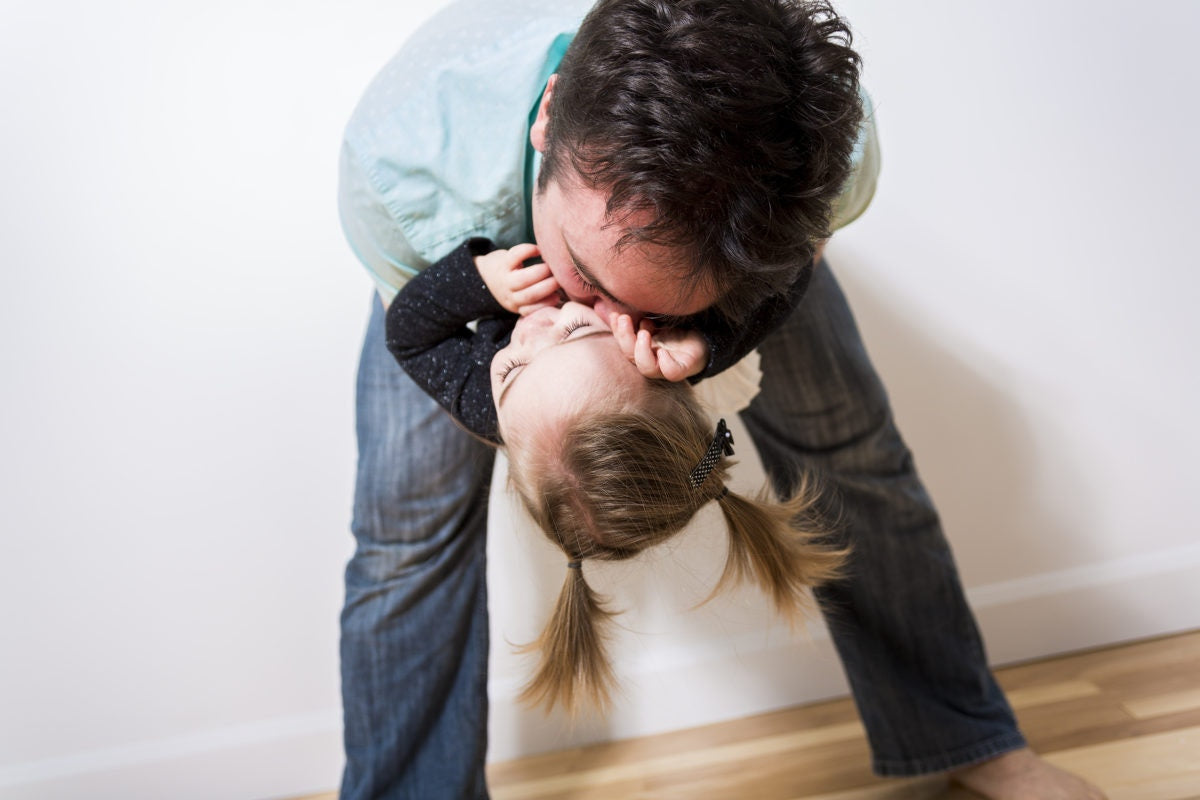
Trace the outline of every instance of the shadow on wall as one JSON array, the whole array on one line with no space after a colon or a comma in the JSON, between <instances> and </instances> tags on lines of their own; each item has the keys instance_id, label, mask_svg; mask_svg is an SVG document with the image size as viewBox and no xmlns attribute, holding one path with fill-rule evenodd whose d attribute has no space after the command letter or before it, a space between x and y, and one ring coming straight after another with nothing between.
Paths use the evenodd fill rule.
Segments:
<instances>
[{"instance_id":1,"label":"shadow on wall","mask_svg":"<svg viewBox=\"0 0 1200 800\"><path fill-rule=\"evenodd\" d=\"M1123 488L1144 492L1159 466L1137 462L1115 450L1137 440L1127 427L1111 430L1111 439L1102 442L1080 439L1097 425L1074 424L1073 415L1091 412L1078 386L1089 376L1073 377L1074 365L1064 358L1048 385L1035 368L1004 362L927 319L929 314L902 312L891 289L898 281L880 273L875 259L839 250L836 271L854 307L876 365L888 385L895 413L939 510L987 643L992 663L1003 664L1194 628L1194 588L1200 554L1195 545L1163 549L1150 535L1142 548L1128 545L1157 524L1151 507L1124 536L1118 520L1128 517ZM1051 343L1055 332L1053 319L1030 320ZM1133 408L1133 425L1146 410ZM954 260L939 253L932 256L950 264Z\"/></svg>"},{"instance_id":2,"label":"shadow on wall","mask_svg":"<svg viewBox=\"0 0 1200 800\"><path fill-rule=\"evenodd\" d=\"M1082 509L1094 508L1095 497L1081 477L1087 472L1076 456L1058 450L1047 458L1052 442L1040 441L1016 393L1005 385L1007 380L1031 380L980 349L970 353L953 330L940 330L921 313L905 314L885 286L871 284L872 269L851 254L840 254L834 270L852 304L873 362L888 388L894 414L937 507L966 583L973 585L988 584L1056 570L1073 563L1089 562L1103 556L1086 557L1090 545L1075 521L1066 519L1046 501L1046 489L1070 496L1072 504Z\"/></svg>"}]
</instances>

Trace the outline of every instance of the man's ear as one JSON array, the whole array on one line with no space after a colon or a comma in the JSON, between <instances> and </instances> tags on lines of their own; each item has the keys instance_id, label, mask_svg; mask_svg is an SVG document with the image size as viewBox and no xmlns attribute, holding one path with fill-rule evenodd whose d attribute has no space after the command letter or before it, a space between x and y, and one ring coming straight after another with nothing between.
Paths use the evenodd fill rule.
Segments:
<instances>
[{"instance_id":1,"label":"man's ear","mask_svg":"<svg viewBox=\"0 0 1200 800\"><path fill-rule=\"evenodd\" d=\"M530 129L530 138L533 148L544 155L546 142L546 131L549 120L549 108L552 91L557 79L557 74L552 74L549 78L544 92L539 104L536 117Z\"/></svg>"}]
</instances>

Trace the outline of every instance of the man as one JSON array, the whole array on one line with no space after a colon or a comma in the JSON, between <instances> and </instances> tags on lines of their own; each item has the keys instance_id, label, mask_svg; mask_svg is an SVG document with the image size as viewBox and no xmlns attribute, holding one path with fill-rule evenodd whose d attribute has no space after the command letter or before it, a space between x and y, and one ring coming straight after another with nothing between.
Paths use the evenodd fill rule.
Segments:
<instances>
[{"instance_id":1,"label":"man","mask_svg":"<svg viewBox=\"0 0 1200 800\"><path fill-rule=\"evenodd\" d=\"M843 22L824 5L765 0L601 0L571 38L579 13L559 2L468 0L442 12L423 28L371 84L348 127L342 157L341 210L347 237L388 303L402 282L470 236L487 236L502 248L533 239L565 295L608 315L629 314L616 334L644 374L676 380L714 375L757 346L763 374L760 394L741 415L775 487L784 495L801 466L817 470L837 494L853 554L850 579L819 593L871 741L875 771L888 776L945 771L990 798L1100 797L1099 793L1030 753L989 670L937 516L917 476L836 282L819 255L823 240L866 208L878 165L868 104L858 90L858 60ZM375 302L360 365L358 412L359 470L353 527L359 547L347 568L342 650L347 762L342 797L485 798L487 629L483 534L493 453L461 430L398 369L384 349L381 303ZM676 347L671 330L700 330L703 347Z\"/></svg>"}]
</instances>

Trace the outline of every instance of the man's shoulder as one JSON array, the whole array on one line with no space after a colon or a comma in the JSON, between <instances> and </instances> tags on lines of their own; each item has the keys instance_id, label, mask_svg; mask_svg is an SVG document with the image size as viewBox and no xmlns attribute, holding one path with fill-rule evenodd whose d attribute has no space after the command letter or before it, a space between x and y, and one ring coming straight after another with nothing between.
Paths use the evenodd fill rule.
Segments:
<instances>
[{"instance_id":1,"label":"man's shoulder","mask_svg":"<svg viewBox=\"0 0 1200 800\"><path fill-rule=\"evenodd\" d=\"M519 215L523 206L523 168L530 110L538 97L552 43L561 33L574 31L580 17L578 2L463 0L447 6L421 26L371 82L346 127L344 138L358 180L368 183L418 253L441 253L441 249L473 234L498 234L479 222Z\"/></svg>"},{"instance_id":2,"label":"man's shoulder","mask_svg":"<svg viewBox=\"0 0 1200 800\"><path fill-rule=\"evenodd\" d=\"M476 117L515 104L522 107L503 116L524 116L540 87L534 86L552 43L561 32L573 32L581 17L580 1L520 0L460 0L450 3L421 25L405 42L371 82L355 110L346 133L363 136L379 130L379 122L390 117L398 124L453 122L457 117L422 113L422 109L432 110L449 105L464 111L474 109Z\"/></svg>"}]
</instances>

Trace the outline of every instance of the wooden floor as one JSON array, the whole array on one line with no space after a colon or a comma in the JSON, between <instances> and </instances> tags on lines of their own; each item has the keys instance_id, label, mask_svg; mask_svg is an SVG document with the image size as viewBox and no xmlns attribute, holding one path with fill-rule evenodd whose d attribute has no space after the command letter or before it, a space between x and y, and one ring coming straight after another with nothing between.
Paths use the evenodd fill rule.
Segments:
<instances>
[{"instance_id":1,"label":"wooden floor","mask_svg":"<svg viewBox=\"0 0 1200 800\"><path fill-rule=\"evenodd\" d=\"M838 700L665 735L611 743L490 765L489 783L494 800L801 800L973 800L977 796L937 778L900 781L872 777L863 732L850 700ZM1056 764L1093 781L1113 800L1200 800L1200 631L1003 669L997 673L1034 748Z\"/></svg>"}]
</instances>

